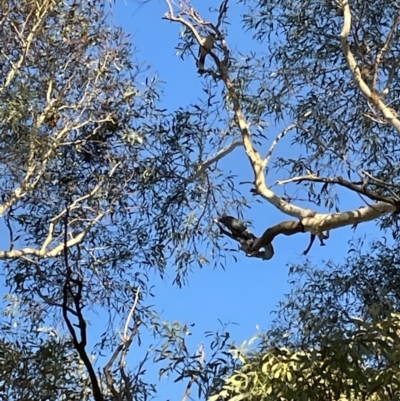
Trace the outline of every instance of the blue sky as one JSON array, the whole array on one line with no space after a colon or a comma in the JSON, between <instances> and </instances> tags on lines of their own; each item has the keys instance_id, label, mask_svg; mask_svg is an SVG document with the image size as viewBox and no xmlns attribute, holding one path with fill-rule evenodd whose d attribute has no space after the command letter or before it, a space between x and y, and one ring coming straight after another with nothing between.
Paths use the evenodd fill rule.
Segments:
<instances>
[{"instance_id":1,"label":"blue sky","mask_svg":"<svg viewBox=\"0 0 400 401\"><path fill-rule=\"evenodd\" d=\"M166 318L191 322L195 321L198 333L218 326L217 319L242 323L237 329L239 339L250 338L254 333L256 323L264 328L270 319L269 312L280 299L286 287L287 270L285 266L285 259L277 258L268 263L246 258L239 254L234 254L239 257L240 263L235 263L232 259L226 267L226 271L213 269L209 267L195 271L190 280L189 286L182 289L171 288L170 283L160 284L157 298L164 309ZM164 1L154 0L140 7L133 3L116 2L115 22L123 27L125 31L131 33L133 42L138 51L136 56L140 62L147 62L158 75L161 81L165 81L164 88L163 105L170 110L188 105L202 96L200 79L194 61L189 59L183 61L176 53L174 49L179 40L180 25L161 19L168 7ZM234 171L239 175L249 179L251 171L243 150L238 148L224 163L228 169L235 170L235 162L239 158L243 165L243 171ZM239 49L249 50L250 34L244 36L238 23L238 28L233 28L233 42ZM257 228L259 232L268 225L280 221L277 215L263 220ZM211 16L207 11L209 6L216 3L204 1L199 9L206 12L202 16ZM232 7L232 14L239 23L242 7ZM255 281L259 284L260 288L254 289ZM307 245L308 237L304 236L304 244ZM265 211L260 207L260 212L265 216ZM255 218L251 211L250 218ZM303 250L300 246L298 254ZM250 314L249 307L253 310Z\"/></svg>"},{"instance_id":2,"label":"blue sky","mask_svg":"<svg viewBox=\"0 0 400 401\"><path fill-rule=\"evenodd\" d=\"M303 260L301 254L308 245L309 236L305 234L289 237L279 237L274 241L275 255L271 261L264 262L247 258L240 254L235 254L239 259L237 264L229 256L225 271L208 267L196 270L189 279L189 285L180 289L171 286L172 275L169 282L157 282L155 304L161 308L165 319L177 320L187 323L196 323L191 340L194 348L197 342L203 341L203 332L207 330L215 330L219 328L218 319L224 322L234 322L238 324L230 326L230 332L238 343L251 338L257 331L256 326L266 330L273 317L270 312L277 309L277 304L289 290L287 263ZM163 106L171 110L178 107L184 107L201 97L201 82L193 59L182 60L175 52L174 48L178 42L180 25L161 19L167 9L165 1L154 0L140 7L130 2L117 2L114 21L132 35L133 42L138 51L136 57L141 62L148 63L164 83ZM320 247L317 240L308 257L316 264L323 260L333 259L338 262L344 259L347 249L347 243L354 234L349 227L332 232L326 247ZM244 11L243 5L236 5L232 0L230 11L231 23L228 40L230 46L243 52L253 49L263 50L263 44L258 44L253 41L250 33L245 33L241 28L240 16ZM255 221L254 232L260 234L266 228L288 218L266 203L260 204L252 203L248 218ZM250 166L242 149L238 149L223 162L226 168L235 172L240 177L248 180L252 178ZM342 197L341 204L342 210L362 206L362 200L346 191L341 191ZM200 0L192 3L204 18L212 17L207 8L218 4L213 1ZM372 239L372 233L376 232L375 222L360 225L357 229L357 236L367 235L367 239ZM290 146L290 138L285 140L278 146L277 152L296 155L297 150ZM169 399L181 398L183 394L179 388L172 387L167 390ZM279 132L278 128L272 127L273 132ZM160 398L164 399L164 394L160 394ZM244 194L248 193L245 187Z\"/></svg>"},{"instance_id":3,"label":"blue sky","mask_svg":"<svg viewBox=\"0 0 400 401\"><path fill-rule=\"evenodd\" d=\"M279 237L274 241L275 255L271 261L263 261L246 258L243 254L234 254L239 258L237 263L228 256L225 270L208 267L195 270L189 279L189 285L181 289L172 286L173 274L164 282L157 278L154 279L156 297L154 301L157 309L162 311L164 320L177 320L187 324L196 323L191 340L194 352L197 343L204 341L204 332L208 330L217 330L221 327L219 321L238 323L229 327L232 337L239 343L252 337L257 331L257 326L261 329L267 329L273 317L271 311L276 310L278 302L283 300L283 295L289 291L287 263L301 261L301 255L308 244L309 236L305 234L289 237ZM164 82L163 106L171 110L194 103L201 95L201 78L198 74L194 59L182 60L176 53L174 49L178 41L180 26L162 19L167 7L165 1L153 0L140 7L133 2L117 2L114 15L115 23L131 34L133 43L137 50L136 59L158 74L159 79ZM333 259L340 262L347 252L347 243L354 234L349 227L332 232L326 247L320 247L316 241L308 257L316 264L323 260ZM256 44L251 38L251 34L242 31L240 17L244 10L243 5L236 5L232 2L229 15L232 23L228 40L231 46L244 52L250 49L263 50L263 44ZM281 221L290 219L266 203L261 204L253 202L249 211L248 218L254 221L254 232L259 235L268 227ZM223 166L247 180L252 178L250 166L242 149L236 149L224 162ZM172 380L163 383L158 399L166 399L175 400L183 397L182 386L176 386ZM341 203L342 210L362 206L362 200L346 191L340 191L343 195ZM210 0L199 0L193 4L205 18L211 17L207 8L218 3ZM359 225L356 235L361 236L365 234L370 240L376 231L375 222ZM290 146L291 140L286 138L277 148L277 152L296 155L296 149ZM4 227L0 225L0 232L4 233ZM131 355L133 362L138 354ZM272 132L280 132L272 126ZM92 327L94 333L96 328L94 323ZM247 186L243 193L248 193Z\"/></svg>"},{"instance_id":4,"label":"blue sky","mask_svg":"<svg viewBox=\"0 0 400 401\"><path fill-rule=\"evenodd\" d=\"M239 337L245 338L253 334L257 324L266 329L270 318L269 313L275 306L289 288L286 282L288 274L287 263L302 260L301 254L308 245L309 238L306 234L289 237L277 237L274 242L276 256L270 261L261 261L247 258L241 254L235 253L239 258L239 262L229 261L225 270L214 270L210 267L196 270L192 276L188 287L181 289L172 289L168 283L161 284L157 296L164 307L166 317L190 322L194 320L202 327L209 329L218 319L234 321L241 324L237 331ZM140 7L130 2L117 2L114 21L132 35L132 40L138 51L136 56L139 61L148 63L164 83L163 106L171 110L178 107L184 107L202 96L199 76L194 61L190 59L183 60L175 54L174 48L179 40L180 25L161 19L167 9L166 1L154 0ZM347 251L347 241L354 235L349 226L333 232L325 247L320 247L317 240L308 257L314 261L333 258L340 261ZM230 15L234 16L228 40L231 46L242 51L253 49L262 50L263 46L253 41L250 34L241 29L240 16L244 11L244 6L231 3ZM254 221L254 231L260 234L268 227L281 221L290 219L265 202L261 205L253 201L248 217ZM252 174L249 163L243 150L238 148L223 163L226 168L235 172L240 178L251 180ZM342 190L343 196L341 202L342 209L363 206L361 199ZM296 149L290 146L291 139L287 138L276 148L279 153L296 155ZM217 4L212 1L193 2L194 7L205 12L202 16L211 16L207 11L209 6ZM375 222L360 225L357 229L357 236L375 231ZM249 188L245 187L243 193L247 194ZM280 131L271 126L274 133Z\"/></svg>"}]
</instances>

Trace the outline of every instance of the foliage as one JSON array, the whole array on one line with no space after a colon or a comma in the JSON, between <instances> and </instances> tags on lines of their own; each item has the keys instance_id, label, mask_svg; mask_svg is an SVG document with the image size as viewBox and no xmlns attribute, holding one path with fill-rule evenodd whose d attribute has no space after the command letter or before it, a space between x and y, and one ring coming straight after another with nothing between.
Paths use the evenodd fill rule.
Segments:
<instances>
[{"instance_id":1,"label":"foliage","mask_svg":"<svg viewBox=\"0 0 400 401\"><path fill-rule=\"evenodd\" d=\"M209 53L209 64L201 73L206 82L221 90L224 99L218 104L227 121L231 119L232 130L240 135L254 174L254 193L286 214L299 219L305 230L324 239L323 231L382 217L379 226L390 230L394 241L393 248L376 242L366 256L352 248L354 256L338 267L328 261L323 267L291 266L300 275L293 278L294 289L286 303L282 304L274 327L260 338L259 345L249 351L237 347L230 350L241 364L239 369L231 366L224 383L215 389L211 400L280 399L398 399L399 319L397 282L398 278L398 176L399 154L398 81L399 5L391 1L366 2L360 1L284 1L244 0L249 9L243 18L244 26L259 40L262 51L245 54L233 51L229 43L229 1L222 1L213 21L207 21L185 1L177 5L167 0L169 11L164 18L182 25L184 32L179 48L185 60L191 58L193 46L203 46L203 36L213 33L217 42ZM343 188L360 196L365 206L342 213ZM272 156L278 142L293 133L292 143L295 155ZM267 180L272 172L287 175L275 182L284 188L284 196ZM298 206L303 200L308 205L324 206L330 214ZM263 246L270 245L273 239L267 229L261 238ZM286 232L278 225L268 229L278 229L278 234L292 235L302 230ZM258 238L247 256L258 250ZM395 206L383 211L381 202Z\"/></svg>"},{"instance_id":2,"label":"foliage","mask_svg":"<svg viewBox=\"0 0 400 401\"><path fill-rule=\"evenodd\" d=\"M243 400L248 399L398 399L399 319L397 235L399 142L398 95L398 4L388 0L373 2L254 0L243 1L249 8L242 21L261 43L263 52L238 53L229 44L229 1L222 0L213 22L205 21L189 2L166 2L166 19L183 27L178 50L184 60L192 59L208 34L215 34L215 45L207 55L206 67L199 69L205 96L198 103L172 111L162 109L160 85L152 72L139 65L128 36L112 23L112 6L101 1L9 0L1 3L0 103L1 195L0 214L10 237L0 253L6 283L13 294L6 299L0 342L0 367L7 372L0 381L0 395L9 399L43 399L148 400L156 394L156 385L146 378L146 367L151 358L163 365L159 374L188 382L184 399L191 397L193 385L198 384L198 398ZM328 239L324 231L376 219L393 233L394 248L378 243L368 255L362 255L356 246L344 266L292 266L294 286L272 328L254 342L237 347L224 326L221 332L209 333L211 356L205 358L203 347L190 352L187 340L191 333L188 325L162 322L150 302L153 292L151 275L165 276L168 266L175 265L175 283L183 286L192 267L218 262L224 252L213 222L229 211L241 217L250 199L238 189L236 177L218 164L238 147L243 147L253 173L251 194L294 219L268 228L259 239L239 220L240 231L230 230L230 237L239 241L246 256L274 256L272 244L275 236L309 232L312 238ZM140 343L143 333L155 336L154 354L146 353L134 368L128 365L127 356L135 339ZM342 213L339 188L362 197L364 206ZM88 321L99 312L108 325L103 332L88 337ZM294 154L275 155L277 144L291 135ZM283 174L275 184L271 184L271 174ZM326 214L309 208L324 205Z\"/></svg>"},{"instance_id":3,"label":"foliage","mask_svg":"<svg viewBox=\"0 0 400 401\"><path fill-rule=\"evenodd\" d=\"M399 348L400 300L398 293L399 260L395 248L376 243L373 255L362 256L359 249L348 257L343 267L328 263L323 267L292 265L292 277L298 284L281 307L273 328L259 338L258 347L241 355L242 367L226 380L219 392L210 399L221 397L232 399L316 399L338 399L363 400L392 399L397 396L399 389Z\"/></svg>"},{"instance_id":4,"label":"foliage","mask_svg":"<svg viewBox=\"0 0 400 401\"><path fill-rule=\"evenodd\" d=\"M284 104L285 115L289 115L300 124L291 142L305 146L305 153L294 160L279 159L278 165L289 169L291 177L307 175L307 171L318 172L318 177L344 174L355 181L361 180L363 171L368 172L378 180L374 184L378 185L377 193L391 193L391 187L381 184L398 182L398 133L379 107L361 89L344 53L341 41L341 33L344 22L344 2L333 0L326 1L310 0L300 2L284 1L243 1L250 6L243 23L268 50L262 61L265 66L274 65L273 74L266 73L264 84L269 90L269 96ZM397 115L399 92L397 75L399 46L398 13L398 4L391 1L366 2L356 0L350 2L352 19L348 43L360 73L360 77ZM338 206L339 199L333 185L320 186L314 182L304 180L302 188L308 198L319 205Z\"/></svg>"},{"instance_id":5,"label":"foliage","mask_svg":"<svg viewBox=\"0 0 400 401\"><path fill-rule=\"evenodd\" d=\"M127 368L124 361L133 339L139 336L139 330L152 334L159 323L157 313L147 300L153 296L150 275L158 274L163 278L169 259L176 268L176 282L181 286L193 265L201 266L208 262L199 246L206 238L212 238L208 250L217 251L219 246L211 229L213 215L227 203L240 209L242 201L237 195L229 174L203 164L226 139L219 129L211 126L203 117L203 109L195 106L168 112L160 107L160 87L155 75L136 60L130 37L112 23L112 7L101 0L87 1L9 1L1 2L0 99L1 198L0 213L8 233L0 252L5 282L15 298L6 299L6 312L15 302L18 310L3 327L18 323L18 334L4 341L4 364L17 369L4 378L2 396L43 399L44 394L51 399L119 398L147 400L155 392L152 383L143 381L143 365L151 356L145 355L135 368ZM55 360L54 369L62 362L66 370L52 380L34 364L26 370L26 360L35 359L46 364L46 353L59 345L61 354L48 355ZM89 316L100 312L107 325L103 332L88 339ZM49 326L60 337L48 339L27 334L24 347L15 339L20 333L37 333ZM76 385L76 392L69 393L70 384L80 371L82 363L86 370L86 379ZM102 373L96 372L97 356L112 355L104 364ZM30 379L32 375L43 381L43 388ZM124 327L121 338L116 333L118 325ZM14 379L29 376L30 383ZM223 194L216 199L214 191ZM24 369L22 377L17 368Z\"/></svg>"},{"instance_id":6,"label":"foliage","mask_svg":"<svg viewBox=\"0 0 400 401\"><path fill-rule=\"evenodd\" d=\"M23 328L14 324L13 330L4 323L1 328L4 337L0 340L0 367L2 374L0 385L0 393L4 399L13 400L27 399L32 400L53 400L57 399L80 400L89 400L91 396L89 379L85 371L85 367L78 359L71 340L61 338L53 331L49 329L47 333L43 330L35 332L25 332Z\"/></svg>"}]
</instances>

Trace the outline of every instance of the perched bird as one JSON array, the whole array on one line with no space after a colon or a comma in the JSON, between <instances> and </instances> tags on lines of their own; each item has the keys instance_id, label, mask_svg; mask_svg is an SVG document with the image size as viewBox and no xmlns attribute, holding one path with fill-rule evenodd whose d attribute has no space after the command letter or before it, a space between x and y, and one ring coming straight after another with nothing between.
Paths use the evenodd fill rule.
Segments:
<instances>
[{"instance_id":1,"label":"perched bird","mask_svg":"<svg viewBox=\"0 0 400 401\"><path fill-rule=\"evenodd\" d=\"M199 59L197 65L199 70L204 70L205 61L206 57L209 53L214 45L215 41L215 34L211 34L207 36L203 38L202 38L199 50Z\"/></svg>"},{"instance_id":2,"label":"perched bird","mask_svg":"<svg viewBox=\"0 0 400 401\"><path fill-rule=\"evenodd\" d=\"M252 241L255 237L248 229L244 223L242 221L231 216L224 216L220 218L219 219L220 224L221 223L228 228L234 237L238 239L245 240L245 241L251 239Z\"/></svg>"},{"instance_id":3,"label":"perched bird","mask_svg":"<svg viewBox=\"0 0 400 401\"><path fill-rule=\"evenodd\" d=\"M231 216L226 215L213 221L219 224L220 229L223 234L227 235L240 243L242 249L248 256L260 258L266 260L268 260L272 258L274 254L274 249L271 242L266 243L261 245L255 250L253 250L253 246L257 238L247 227L244 222ZM229 229L229 232L223 229L222 225ZM260 248L264 248L264 251L261 251Z\"/></svg>"}]
</instances>

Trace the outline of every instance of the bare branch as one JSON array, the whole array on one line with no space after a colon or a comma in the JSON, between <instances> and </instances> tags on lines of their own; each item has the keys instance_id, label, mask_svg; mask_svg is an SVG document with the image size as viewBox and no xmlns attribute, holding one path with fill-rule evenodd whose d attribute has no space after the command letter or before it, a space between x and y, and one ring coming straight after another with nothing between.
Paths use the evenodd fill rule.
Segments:
<instances>
[{"instance_id":1,"label":"bare branch","mask_svg":"<svg viewBox=\"0 0 400 401\"><path fill-rule=\"evenodd\" d=\"M317 213L312 217L305 218L301 221L304 227L304 231L319 235L324 231L329 231L338 228L374 220L385 214L396 212L396 207L386 202L378 202L370 206L363 206L357 209L338 213L331 213L325 214L321 213Z\"/></svg>"},{"instance_id":2,"label":"bare branch","mask_svg":"<svg viewBox=\"0 0 400 401\"><path fill-rule=\"evenodd\" d=\"M348 41L348 37L350 32L352 20L350 7L349 2L351 0L343 0L343 8L344 18L342 31L340 36L342 48L347 62L354 77L355 81L357 85L365 95L368 98L370 98L372 94L371 90L362 78L360 68L359 68L352 52L351 51Z\"/></svg>"},{"instance_id":3,"label":"bare branch","mask_svg":"<svg viewBox=\"0 0 400 401\"><path fill-rule=\"evenodd\" d=\"M64 260L66 271L64 288L63 289L63 299L62 310L64 321L65 321L72 338L74 346L85 366L88 372L91 381L93 397L97 401L104 401L98 380L92 364L86 351L87 339L87 334L86 330L87 326L82 310L82 297L83 283L81 278L77 279L73 277L71 268L69 263L68 252L68 221L69 213L67 206L67 211L65 215L64 234L64 242L63 246L64 254ZM78 325L73 325L69 317L69 300L71 297L75 307L76 316L78 321ZM78 327L80 331L80 340L79 340L74 326Z\"/></svg>"},{"instance_id":4,"label":"bare branch","mask_svg":"<svg viewBox=\"0 0 400 401\"><path fill-rule=\"evenodd\" d=\"M139 298L140 290L139 286L136 291L134 302L126 320L123 336L123 341L127 341L130 337L127 333L128 331L130 320L131 320L136 309Z\"/></svg>"},{"instance_id":5,"label":"bare branch","mask_svg":"<svg viewBox=\"0 0 400 401\"><path fill-rule=\"evenodd\" d=\"M187 401L189 398L191 394L191 390L194 383L196 382L198 375L194 374L193 374L186 388L185 393L182 399L182 401ZM199 369L203 365L205 358L205 354L204 345L200 344L196 352L198 359Z\"/></svg>"},{"instance_id":6,"label":"bare branch","mask_svg":"<svg viewBox=\"0 0 400 401\"><path fill-rule=\"evenodd\" d=\"M37 32L44 21L46 17L51 10L55 3L49 2L42 2L40 6L36 11L33 9L26 19L28 19L34 14L37 18L36 22L29 33L26 39L23 39L21 35L19 35L23 43L22 44L23 49L21 55L19 59L16 63L12 63L12 68L7 77L3 86L0 87L0 92L4 91L11 83L14 77L16 76L25 60L28 53L31 45L35 37Z\"/></svg>"},{"instance_id":7,"label":"bare branch","mask_svg":"<svg viewBox=\"0 0 400 401\"><path fill-rule=\"evenodd\" d=\"M229 236L240 243L242 249L250 256L262 257L259 251L261 247L272 246L271 242L277 234L292 235L298 232L308 232L321 238L324 236L323 231L377 218L384 214L396 211L397 205L395 200L359 186L340 177L336 179L336 183L365 195L379 203L344 213L320 214L313 210L299 207L288 202L283 198L274 193L267 185L265 174L265 170L279 141L292 129L299 125L292 124L279 134L273 142L264 160L254 146L249 123L246 119L241 103L241 96L229 74L229 59L225 56L230 54L226 41L221 39L218 44L226 58L222 61L215 53L210 53L214 61L217 72L211 71L213 77L222 81L226 87L229 98L232 103L236 122L241 134L244 147L254 173L255 192L284 213L290 216L296 217L298 221L284 222L266 230L261 238L244 238L226 230L219 225L222 233ZM351 12L348 0L343 0L344 23L340 37L343 51L356 83L368 100L372 103L384 114L385 118L400 133L400 122L394 112L387 107L377 93L371 90L362 78L360 70L348 44L348 37L351 26ZM195 28L185 17L192 18L197 22L202 20L193 9L189 12L181 6L183 12L178 16L173 15L171 0L166 0L170 9L165 18L185 25L201 43ZM226 13L226 5L223 1L221 8ZM211 25L215 30L217 25ZM306 178L302 177L297 180Z\"/></svg>"},{"instance_id":8,"label":"bare branch","mask_svg":"<svg viewBox=\"0 0 400 401\"><path fill-rule=\"evenodd\" d=\"M132 319L138 303L140 293L140 289L137 287L134 302L127 317L123 334L121 337L121 343L117 347L109 360L103 369L106 379L107 385L114 397L118 400L123 400L122 394L116 389L111 371L112 366L120 354L119 368L125 384L124 391L126 399L129 401L134 400L130 391L130 381L124 370L126 355L134 338L137 334L141 322L139 321L135 323L130 335L128 336L129 324Z\"/></svg>"},{"instance_id":9,"label":"bare branch","mask_svg":"<svg viewBox=\"0 0 400 401\"><path fill-rule=\"evenodd\" d=\"M387 189L388 186L400 189L400 185L398 184L388 183L373 176L369 173L367 171L363 170L362 172L361 170L361 174L366 176L372 180L378 185Z\"/></svg>"},{"instance_id":10,"label":"bare branch","mask_svg":"<svg viewBox=\"0 0 400 401\"><path fill-rule=\"evenodd\" d=\"M209 159L201 164L198 169L196 173L194 178L196 178L202 175L206 169L233 151L236 147L244 145L242 141L235 141L219 151Z\"/></svg>"},{"instance_id":11,"label":"bare branch","mask_svg":"<svg viewBox=\"0 0 400 401\"><path fill-rule=\"evenodd\" d=\"M241 132L244 146L254 172L255 180L256 192L269 202L275 206L284 213L296 217L301 218L312 215L313 211L296 206L285 201L268 188L265 181L264 170L264 162L257 150L254 147L251 139L251 135L248 122L247 122L240 104L240 96L231 80L228 70L228 60L221 61L212 51L210 54L215 62L217 68L221 79L224 83L227 89L230 98L232 102L236 121ZM201 37L196 36L198 34L195 28L182 16L175 16L171 11L163 18L173 21L181 23L190 29L201 44ZM230 53L225 40L224 39L220 45L225 55ZM166 0L170 9L172 9L172 5L170 0ZM190 16L194 15L194 11L192 11Z\"/></svg>"},{"instance_id":12,"label":"bare branch","mask_svg":"<svg viewBox=\"0 0 400 401\"><path fill-rule=\"evenodd\" d=\"M375 90L376 87L378 74L378 70L383 57L385 53L389 48L390 43L397 26L399 25L400 21L400 11L398 11L397 15L394 22L393 23L387 37L383 47L382 47L377 56L374 65L374 72L373 83L372 85Z\"/></svg>"},{"instance_id":13,"label":"bare branch","mask_svg":"<svg viewBox=\"0 0 400 401\"><path fill-rule=\"evenodd\" d=\"M166 15L162 18L173 21L178 22L186 26L193 34L197 41L198 41L199 45L202 43L202 37L191 23L180 16L175 16L174 13L172 4L170 0L166 0L170 10L170 12L165 14Z\"/></svg>"},{"instance_id":14,"label":"bare branch","mask_svg":"<svg viewBox=\"0 0 400 401\"><path fill-rule=\"evenodd\" d=\"M279 134L272 143L264 161L263 164L264 169L268 166L270 159L275 148L280 140L291 130L297 127L297 124L291 124L282 131Z\"/></svg>"},{"instance_id":15,"label":"bare branch","mask_svg":"<svg viewBox=\"0 0 400 401\"><path fill-rule=\"evenodd\" d=\"M370 190L360 183L360 185L346 180L342 177L336 177L332 178L324 177L319 177L313 174L307 174L309 175L295 177L285 180L280 180L276 181L276 184L281 185L289 183L298 182L314 182L332 184L337 184L344 187L350 189L355 192L366 196L372 200L385 202L391 204L396 207L400 207L400 200L396 200L390 197L382 195L374 191Z\"/></svg>"},{"instance_id":16,"label":"bare branch","mask_svg":"<svg viewBox=\"0 0 400 401\"><path fill-rule=\"evenodd\" d=\"M383 101L376 91L370 89L362 77L360 69L357 64L348 42L348 36L350 31L352 19L350 6L349 4L349 0L343 0L343 7L344 19L342 31L340 36L343 52L354 78L356 84L365 96L368 99L381 111L387 121L400 133L400 121L397 116Z\"/></svg>"},{"instance_id":17,"label":"bare branch","mask_svg":"<svg viewBox=\"0 0 400 401\"><path fill-rule=\"evenodd\" d=\"M125 367L126 363L125 362L126 356L134 339L138 332L141 322L139 321L135 323L130 336L125 339L123 348L122 348L120 357L119 368L120 372L125 384L124 389L125 396L128 401L133 401L133 397L131 393L130 380L128 376L125 371ZM134 306L131 310L132 314L137 305L137 301L139 297L139 290L137 290L135 300ZM132 315L128 316L128 319L131 319Z\"/></svg>"},{"instance_id":18,"label":"bare branch","mask_svg":"<svg viewBox=\"0 0 400 401\"><path fill-rule=\"evenodd\" d=\"M50 251L46 252L42 252L42 250L31 248L24 248L19 250L3 251L0 252L0 259L16 259L24 256L33 255L42 258L48 258L58 256L63 252L65 246L68 248L79 244L82 242L87 234L95 224L101 220L108 211L104 211L106 212L102 212L91 221L87 225L79 234L67 241L61 243Z\"/></svg>"},{"instance_id":19,"label":"bare branch","mask_svg":"<svg viewBox=\"0 0 400 401\"><path fill-rule=\"evenodd\" d=\"M120 353L123 348L124 344L122 341L117 347L111 357L107 364L104 366L103 371L106 378L106 382L108 387L112 394L118 401L122 401L122 396L117 390L115 386L113 377L111 373L111 368Z\"/></svg>"},{"instance_id":20,"label":"bare branch","mask_svg":"<svg viewBox=\"0 0 400 401\"><path fill-rule=\"evenodd\" d=\"M256 239L253 243L251 249L253 252L258 250L263 247L267 247L267 246L272 244L273 239L278 235L282 234L288 236L304 232L304 228L301 222L297 221L284 221L265 230L265 231L261 237Z\"/></svg>"},{"instance_id":21,"label":"bare branch","mask_svg":"<svg viewBox=\"0 0 400 401\"><path fill-rule=\"evenodd\" d=\"M82 201L91 197L101 188L100 184L98 184L90 193L85 195L80 198L76 199L68 208L69 209L66 208L62 211L56 216L52 218L49 225L49 229L47 237L44 242L41 248L40 253L45 254L47 250L48 245L50 244L53 239L53 235L55 227L59 220L66 214L67 210L71 211L77 208L79 203L83 202Z\"/></svg>"}]
</instances>

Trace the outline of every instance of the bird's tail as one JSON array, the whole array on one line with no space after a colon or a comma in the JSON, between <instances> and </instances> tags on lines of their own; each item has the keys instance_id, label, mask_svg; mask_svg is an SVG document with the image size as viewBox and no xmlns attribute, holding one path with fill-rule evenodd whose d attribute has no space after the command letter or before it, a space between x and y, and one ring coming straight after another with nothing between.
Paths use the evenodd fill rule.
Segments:
<instances>
[{"instance_id":1,"label":"bird's tail","mask_svg":"<svg viewBox=\"0 0 400 401\"><path fill-rule=\"evenodd\" d=\"M200 70L204 70L205 65L205 61L206 55L200 55L197 65L198 69Z\"/></svg>"}]
</instances>

